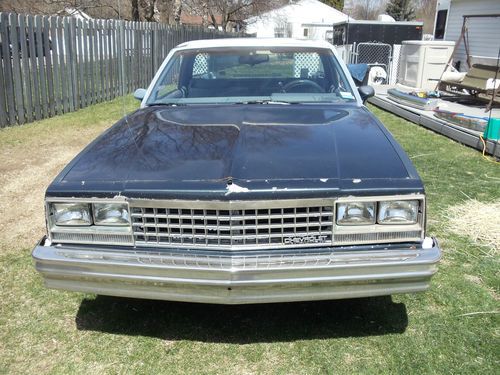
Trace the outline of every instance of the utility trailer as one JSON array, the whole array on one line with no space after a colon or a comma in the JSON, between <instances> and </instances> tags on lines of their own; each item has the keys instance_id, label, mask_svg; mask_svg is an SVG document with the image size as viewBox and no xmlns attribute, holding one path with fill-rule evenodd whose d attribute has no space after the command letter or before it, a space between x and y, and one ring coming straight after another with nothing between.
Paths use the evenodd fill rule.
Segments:
<instances>
[{"instance_id":1,"label":"utility trailer","mask_svg":"<svg viewBox=\"0 0 500 375\"><path fill-rule=\"evenodd\" d=\"M423 22L397 22L375 21L361 21L351 20L335 23L333 25L333 29L329 39L330 42L335 45L345 45L358 43L373 42L383 43L391 45L398 45L404 40L422 40L423 26Z\"/></svg>"}]
</instances>

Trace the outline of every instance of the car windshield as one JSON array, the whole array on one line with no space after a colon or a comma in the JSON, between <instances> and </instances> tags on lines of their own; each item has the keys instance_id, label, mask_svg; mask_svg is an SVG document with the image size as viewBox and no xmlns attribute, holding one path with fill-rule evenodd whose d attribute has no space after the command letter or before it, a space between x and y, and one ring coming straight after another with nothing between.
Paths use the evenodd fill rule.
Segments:
<instances>
[{"instance_id":1,"label":"car windshield","mask_svg":"<svg viewBox=\"0 0 500 375\"><path fill-rule=\"evenodd\" d=\"M237 48L228 48L178 51L171 58L162 72L146 102L147 105L171 104L222 103L325 103L355 101L351 86L332 51L326 48Z\"/></svg>"}]
</instances>

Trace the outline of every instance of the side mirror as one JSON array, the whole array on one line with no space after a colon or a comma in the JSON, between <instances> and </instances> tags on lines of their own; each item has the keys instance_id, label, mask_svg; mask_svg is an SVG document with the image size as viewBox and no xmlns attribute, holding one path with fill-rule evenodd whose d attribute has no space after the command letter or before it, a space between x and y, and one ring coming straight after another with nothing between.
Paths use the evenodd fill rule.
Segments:
<instances>
[{"instance_id":1,"label":"side mirror","mask_svg":"<svg viewBox=\"0 0 500 375\"><path fill-rule=\"evenodd\" d=\"M142 88L136 89L133 95L135 99L142 101L144 98L146 94L147 90Z\"/></svg>"},{"instance_id":2,"label":"side mirror","mask_svg":"<svg viewBox=\"0 0 500 375\"><path fill-rule=\"evenodd\" d=\"M369 98L375 95L375 91L373 87L371 86L360 86L358 89L358 91L360 95L363 102L363 103Z\"/></svg>"}]
</instances>

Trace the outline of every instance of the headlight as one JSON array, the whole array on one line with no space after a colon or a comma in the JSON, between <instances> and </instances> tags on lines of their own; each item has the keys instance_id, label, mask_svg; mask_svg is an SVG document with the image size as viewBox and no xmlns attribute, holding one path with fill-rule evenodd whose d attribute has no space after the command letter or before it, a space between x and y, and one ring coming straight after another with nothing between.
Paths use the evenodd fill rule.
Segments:
<instances>
[{"instance_id":1,"label":"headlight","mask_svg":"<svg viewBox=\"0 0 500 375\"><path fill-rule=\"evenodd\" d=\"M51 214L53 215L55 224L61 226L87 226L91 225L90 205L86 203L51 203Z\"/></svg>"},{"instance_id":2,"label":"headlight","mask_svg":"<svg viewBox=\"0 0 500 375\"><path fill-rule=\"evenodd\" d=\"M419 201L415 200L401 200L396 201L388 201L379 203L378 215L378 220L377 220L379 224L413 224L417 222L419 205Z\"/></svg>"},{"instance_id":3,"label":"headlight","mask_svg":"<svg viewBox=\"0 0 500 375\"><path fill-rule=\"evenodd\" d=\"M94 221L95 225L129 225L129 215L127 205L122 203L97 203L93 205Z\"/></svg>"},{"instance_id":4,"label":"headlight","mask_svg":"<svg viewBox=\"0 0 500 375\"><path fill-rule=\"evenodd\" d=\"M337 225L358 225L375 224L375 202L347 202L345 203L337 203Z\"/></svg>"}]
</instances>

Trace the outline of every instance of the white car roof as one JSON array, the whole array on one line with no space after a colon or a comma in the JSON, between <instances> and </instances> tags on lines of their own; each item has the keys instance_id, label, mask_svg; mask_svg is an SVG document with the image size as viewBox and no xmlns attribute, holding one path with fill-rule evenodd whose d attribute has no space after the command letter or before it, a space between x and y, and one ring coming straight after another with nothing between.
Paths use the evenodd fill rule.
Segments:
<instances>
[{"instance_id":1,"label":"white car roof","mask_svg":"<svg viewBox=\"0 0 500 375\"><path fill-rule=\"evenodd\" d=\"M316 40L304 40L288 38L225 38L221 39L216 39L194 40L180 44L175 48L182 49L214 48L227 47L278 47L282 46L291 47L327 48L332 49L332 45L326 41Z\"/></svg>"}]
</instances>

